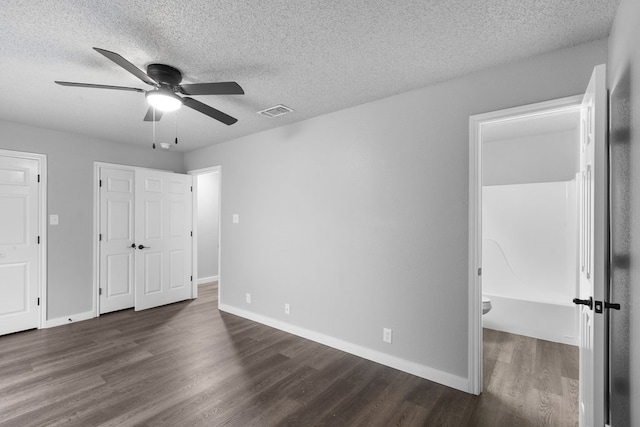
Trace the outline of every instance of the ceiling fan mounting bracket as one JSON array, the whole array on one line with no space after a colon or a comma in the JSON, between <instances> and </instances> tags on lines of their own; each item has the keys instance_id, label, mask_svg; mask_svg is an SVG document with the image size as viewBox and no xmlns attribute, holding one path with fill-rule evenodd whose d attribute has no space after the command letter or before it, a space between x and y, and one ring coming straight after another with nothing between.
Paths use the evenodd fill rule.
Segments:
<instances>
[{"instance_id":1,"label":"ceiling fan mounting bracket","mask_svg":"<svg viewBox=\"0 0 640 427\"><path fill-rule=\"evenodd\" d=\"M173 67L167 65L161 64L150 64L147 68L147 75L161 85L167 85L173 87L178 86L182 80L182 73L177 69Z\"/></svg>"}]
</instances>

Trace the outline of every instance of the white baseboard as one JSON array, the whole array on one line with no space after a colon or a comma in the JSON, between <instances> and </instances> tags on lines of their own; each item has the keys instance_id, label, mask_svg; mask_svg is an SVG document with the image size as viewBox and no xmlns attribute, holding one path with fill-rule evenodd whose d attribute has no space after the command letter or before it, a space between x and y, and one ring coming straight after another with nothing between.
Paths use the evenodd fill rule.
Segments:
<instances>
[{"instance_id":1,"label":"white baseboard","mask_svg":"<svg viewBox=\"0 0 640 427\"><path fill-rule=\"evenodd\" d=\"M46 320L44 323L43 328L49 328L63 325L76 322L90 319L95 317L94 310L82 313L79 313L67 316L65 316L53 319Z\"/></svg>"},{"instance_id":2,"label":"white baseboard","mask_svg":"<svg viewBox=\"0 0 640 427\"><path fill-rule=\"evenodd\" d=\"M399 370L465 392L469 393L469 383L468 379L413 362L375 350L345 341L340 339L303 328L275 319L225 304L219 304L219 310L232 314L302 337L319 343Z\"/></svg>"},{"instance_id":3,"label":"white baseboard","mask_svg":"<svg viewBox=\"0 0 640 427\"><path fill-rule=\"evenodd\" d=\"M198 285L215 281L218 281L219 277L220 276L214 276L199 278L197 279L197 283Z\"/></svg>"}]
</instances>

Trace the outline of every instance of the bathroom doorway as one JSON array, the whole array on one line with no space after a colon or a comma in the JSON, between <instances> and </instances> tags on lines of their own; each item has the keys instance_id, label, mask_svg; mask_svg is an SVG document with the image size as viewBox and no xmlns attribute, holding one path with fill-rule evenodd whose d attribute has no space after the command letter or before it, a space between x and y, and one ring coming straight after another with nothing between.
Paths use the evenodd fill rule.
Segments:
<instances>
[{"instance_id":1,"label":"bathroom doorway","mask_svg":"<svg viewBox=\"0 0 640 427\"><path fill-rule=\"evenodd\" d=\"M470 334L469 347L480 349L469 358L470 372L478 372L477 367L482 366L482 348L483 326L495 330L573 345L578 343L578 313L572 301L578 289L578 204L576 176L579 170L580 112L581 95L473 116L470 121L470 166L471 204L477 215L470 215L470 233L476 236L470 248L470 281L474 284L470 298L469 313L470 331L477 329L477 334ZM470 390L482 391L482 376L470 377ZM483 294L491 300L489 312L481 314L488 304L481 303Z\"/></svg>"}]
</instances>

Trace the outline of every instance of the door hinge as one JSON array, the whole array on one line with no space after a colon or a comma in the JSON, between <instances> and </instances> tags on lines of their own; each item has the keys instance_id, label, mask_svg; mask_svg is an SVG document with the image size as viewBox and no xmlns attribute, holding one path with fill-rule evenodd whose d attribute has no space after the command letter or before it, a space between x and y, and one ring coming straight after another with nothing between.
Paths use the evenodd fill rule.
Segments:
<instances>
[{"instance_id":1,"label":"door hinge","mask_svg":"<svg viewBox=\"0 0 640 427\"><path fill-rule=\"evenodd\" d=\"M191 186L190 189L191 192L193 192L193 186Z\"/></svg>"},{"instance_id":2,"label":"door hinge","mask_svg":"<svg viewBox=\"0 0 640 427\"><path fill-rule=\"evenodd\" d=\"M190 280L192 283L193 279L193 276L190 276Z\"/></svg>"},{"instance_id":3,"label":"door hinge","mask_svg":"<svg viewBox=\"0 0 640 427\"><path fill-rule=\"evenodd\" d=\"M99 295L102 295L102 288L99 288Z\"/></svg>"},{"instance_id":4,"label":"door hinge","mask_svg":"<svg viewBox=\"0 0 640 427\"><path fill-rule=\"evenodd\" d=\"M193 237L193 231L191 231L190 234L191 237Z\"/></svg>"},{"instance_id":5,"label":"door hinge","mask_svg":"<svg viewBox=\"0 0 640 427\"><path fill-rule=\"evenodd\" d=\"M40 183L40 174L38 174L37 177L37 182Z\"/></svg>"},{"instance_id":6,"label":"door hinge","mask_svg":"<svg viewBox=\"0 0 640 427\"><path fill-rule=\"evenodd\" d=\"M478 273L477 271L478 276L481 276L482 274L482 268L478 268Z\"/></svg>"},{"instance_id":7,"label":"door hinge","mask_svg":"<svg viewBox=\"0 0 640 427\"><path fill-rule=\"evenodd\" d=\"M38 237L37 235L37 244L40 244L40 240L41 240L39 235Z\"/></svg>"},{"instance_id":8,"label":"door hinge","mask_svg":"<svg viewBox=\"0 0 640 427\"><path fill-rule=\"evenodd\" d=\"M100 178L99 183L99 187L102 187L102 181Z\"/></svg>"},{"instance_id":9,"label":"door hinge","mask_svg":"<svg viewBox=\"0 0 640 427\"><path fill-rule=\"evenodd\" d=\"M102 241L102 235L100 232L99 237L99 241Z\"/></svg>"},{"instance_id":10,"label":"door hinge","mask_svg":"<svg viewBox=\"0 0 640 427\"><path fill-rule=\"evenodd\" d=\"M37 305L40 306L40 297L38 297L37 300Z\"/></svg>"}]
</instances>

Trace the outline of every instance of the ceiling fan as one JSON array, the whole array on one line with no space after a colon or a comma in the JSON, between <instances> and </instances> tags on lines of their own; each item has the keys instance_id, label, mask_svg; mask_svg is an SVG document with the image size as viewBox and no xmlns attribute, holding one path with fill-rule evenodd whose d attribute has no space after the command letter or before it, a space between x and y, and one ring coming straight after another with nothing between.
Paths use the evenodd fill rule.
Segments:
<instances>
[{"instance_id":1,"label":"ceiling fan","mask_svg":"<svg viewBox=\"0 0 640 427\"><path fill-rule=\"evenodd\" d=\"M134 65L117 53L94 47L92 48L135 76L143 82L155 88L148 90L138 88L106 85L60 81L55 81L58 85L78 87L119 90L140 92L144 93L150 105L143 121L158 121L162 116L162 112L173 111L184 105L228 125L234 124L237 119L190 97L182 97L178 95L244 95L243 89L235 82L198 83L194 84L180 84L182 80L182 73L177 69L171 66L162 64L148 64L146 73Z\"/></svg>"}]
</instances>

